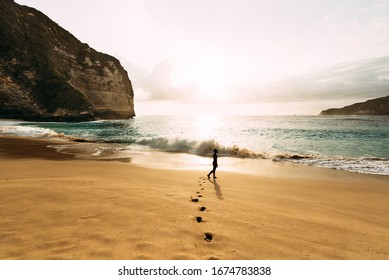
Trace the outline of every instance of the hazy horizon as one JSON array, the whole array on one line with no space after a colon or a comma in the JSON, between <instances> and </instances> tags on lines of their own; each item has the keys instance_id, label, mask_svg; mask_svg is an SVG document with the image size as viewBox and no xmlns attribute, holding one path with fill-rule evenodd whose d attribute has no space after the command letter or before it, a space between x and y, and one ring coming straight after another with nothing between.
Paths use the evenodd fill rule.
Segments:
<instances>
[{"instance_id":1,"label":"hazy horizon","mask_svg":"<svg viewBox=\"0 0 389 280\"><path fill-rule=\"evenodd\" d=\"M270 1L237 0L191 1L167 0L155 1L147 0L129 1L113 0L108 3L100 0L66 1L32 0L18 0L15 2L38 9L82 41L98 51L105 52L118 58L128 73L134 87L136 115L147 115L195 114L204 115L317 115L322 110L334 107L340 107L369 99L388 95L389 83L389 0L319 1L286 0Z\"/></svg>"}]
</instances>

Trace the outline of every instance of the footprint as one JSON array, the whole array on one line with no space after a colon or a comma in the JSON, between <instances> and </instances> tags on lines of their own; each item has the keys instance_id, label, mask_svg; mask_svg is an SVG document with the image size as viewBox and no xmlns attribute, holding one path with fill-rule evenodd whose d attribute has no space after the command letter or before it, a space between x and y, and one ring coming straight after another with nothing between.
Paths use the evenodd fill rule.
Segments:
<instances>
[{"instance_id":1,"label":"footprint","mask_svg":"<svg viewBox=\"0 0 389 280\"><path fill-rule=\"evenodd\" d=\"M204 190L204 188L201 188L201 190Z\"/></svg>"},{"instance_id":2,"label":"footprint","mask_svg":"<svg viewBox=\"0 0 389 280\"><path fill-rule=\"evenodd\" d=\"M204 197L202 195L198 195L197 197Z\"/></svg>"},{"instance_id":3,"label":"footprint","mask_svg":"<svg viewBox=\"0 0 389 280\"><path fill-rule=\"evenodd\" d=\"M203 212L204 211L206 210L206 207L203 206L198 209Z\"/></svg>"},{"instance_id":4,"label":"footprint","mask_svg":"<svg viewBox=\"0 0 389 280\"><path fill-rule=\"evenodd\" d=\"M198 192L195 193L200 194L199 190Z\"/></svg>"},{"instance_id":5,"label":"footprint","mask_svg":"<svg viewBox=\"0 0 389 280\"><path fill-rule=\"evenodd\" d=\"M200 200L196 198L191 198L192 203L193 202L197 202L196 203Z\"/></svg>"},{"instance_id":6,"label":"footprint","mask_svg":"<svg viewBox=\"0 0 389 280\"><path fill-rule=\"evenodd\" d=\"M196 220L199 224L200 223L202 222L202 217L198 216L197 215Z\"/></svg>"},{"instance_id":7,"label":"footprint","mask_svg":"<svg viewBox=\"0 0 389 280\"><path fill-rule=\"evenodd\" d=\"M205 235L204 240L208 241L206 242L211 242L213 238L213 234L209 232L206 232Z\"/></svg>"}]
</instances>

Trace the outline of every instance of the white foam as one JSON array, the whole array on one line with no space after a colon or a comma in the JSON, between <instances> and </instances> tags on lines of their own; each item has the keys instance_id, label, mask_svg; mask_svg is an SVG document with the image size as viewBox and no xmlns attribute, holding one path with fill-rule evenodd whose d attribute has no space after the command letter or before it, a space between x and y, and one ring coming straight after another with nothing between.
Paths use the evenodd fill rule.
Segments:
<instances>
[{"instance_id":1,"label":"white foam","mask_svg":"<svg viewBox=\"0 0 389 280\"><path fill-rule=\"evenodd\" d=\"M203 156L207 156L213 153L213 149L217 149L219 156L233 157L242 158L266 158L263 154L256 153L245 148L241 148L236 145L229 147L224 146L212 139L208 140L201 141L182 139L177 138L175 139L171 139L160 137L157 138L143 139L136 141L136 144L143 145L166 152L186 153Z\"/></svg>"},{"instance_id":2,"label":"white foam","mask_svg":"<svg viewBox=\"0 0 389 280\"><path fill-rule=\"evenodd\" d=\"M360 158L362 159L340 158L332 158L328 159L324 158L305 158L307 159L294 160L290 160L290 161L304 164L312 166L334 169L367 174L384 175L389 175L389 163L387 160L374 158L372 159Z\"/></svg>"},{"instance_id":3,"label":"white foam","mask_svg":"<svg viewBox=\"0 0 389 280\"><path fill-rule=\"evenodd\" d=\"M129 142L132 144L125 147L110 144L104 145L98 144L94 145L80 146L79 151L73 144L71 149L66 149L78 154L86 154L90 157L108 158L125 157L133 156L134 154L144 155L154 149L166 152L181 153L204 156L210 156L215 148L218 150L220 156L226 157L252 159L261 158L273 158L274 161L288 161L318 167L336 169L369 174L389 175L389 162L386 158L374 157L353 158L339 157L326 157L318 154L313 151L308 155L291 154L273 155L270 153L261 153L236 146L224 146L214 140L193 140L174 138L176 139L160 137L158 138L145 138L138 140L133 139ZM16 136L42 138L57 138L82 142L93 142L92 139L77 138L57 133L50 129L33 126L23 125L21 121L4 120L0 120L0 136Z\"/></svg>"},{"instance_id":4,"label":"white foam","mask_svg":"<svg viewBox=\"0 0 389 280\"><path fill-rule=\"evenodd\" d=\"M52 130L44 128L26 126L14 125L4 125L3 121L0 126L0 135L7 136L20 136L24 137L45 138L49 138L58 137L59 134Z\"/></svg>"}]
</instances>

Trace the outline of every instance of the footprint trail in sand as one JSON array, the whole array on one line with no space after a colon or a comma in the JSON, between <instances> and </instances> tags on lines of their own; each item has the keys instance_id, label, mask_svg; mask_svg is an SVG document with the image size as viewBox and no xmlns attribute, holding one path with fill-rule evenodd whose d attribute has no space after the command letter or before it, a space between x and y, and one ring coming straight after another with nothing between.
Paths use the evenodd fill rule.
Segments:
<instances>
[{"instance_id":1,"label":"footprint trail in sand","mask_svg":"<svg viewBox=\"0 0 389 280\"><path fill-rule=\"evenodd\" d=\"M200 201L199 197L200 198L204 199L204 195L200 193L205 189L206 180L205 176L201 176L203 177L199 177L198 182L200 189L201 187L200 191L197 191L196 193L196 197L195 199L192 195L191 200L191 201L196 203ZM204 235L204 240L208 242L210 242L213 240L214 234L210 232L205 232ZM195 219L197 223L203 223L207 221L201 216L196 216ZM205 206L201 206L197 209L201 212L205 212L207 209L207 207Z\"/></svg>"}]
</instances>

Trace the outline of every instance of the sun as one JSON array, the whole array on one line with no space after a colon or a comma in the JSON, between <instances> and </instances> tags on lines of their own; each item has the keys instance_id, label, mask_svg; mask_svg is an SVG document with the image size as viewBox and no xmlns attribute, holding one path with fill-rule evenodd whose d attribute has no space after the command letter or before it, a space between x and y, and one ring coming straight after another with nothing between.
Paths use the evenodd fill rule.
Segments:
<instances>
[{"instance_id":1,"label":"sun","mask_svg":"<svg viewBox=\"0 0 389 280\"><path fill-rule=\"evenodd\" d=\"M174 64L174 69L171 74L171 80L174 86L181 86L190 84L195 86L198 91L197 99L218 100L228 98L227 88L232 79L229 68L231 66L226 56L220 53L209 51L211 50L199 49L187 49L177 60Z\"/></svg>"}]
</instances>

